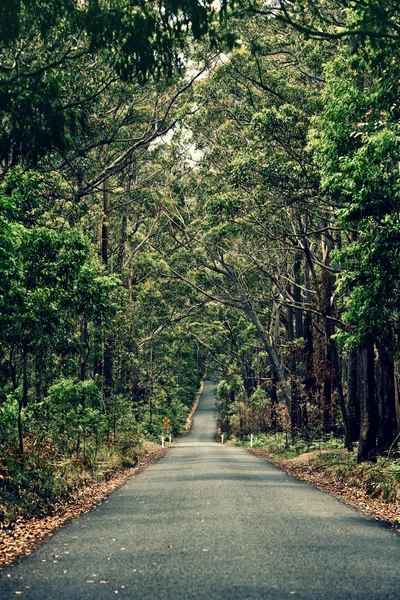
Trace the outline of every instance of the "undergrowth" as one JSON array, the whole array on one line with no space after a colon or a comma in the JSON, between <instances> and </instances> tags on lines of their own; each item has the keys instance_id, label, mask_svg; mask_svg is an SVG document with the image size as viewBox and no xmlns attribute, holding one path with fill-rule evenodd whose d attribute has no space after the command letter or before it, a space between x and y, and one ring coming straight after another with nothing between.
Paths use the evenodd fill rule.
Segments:
<instances>
[{"instance_id":1,"label":"undergrowth","mask_svg":"<svg viewBox=\"0 0 400 600\"><path fill-rule=\"evenodd\" d=\"M90 482L107 480L115 471L135 466L140 455L144 453L143 445L137 441L135 445L117 444L103 445L99 447L95 445L87 445L84 451L69 456L61 455L46 439L38 445L28 438L25 440L26 452L22 461L15 450L9 449L0 451L0 524L7 526L11 524L19 517L39 516L51 512L55 505L74 500L79 488Z\"/></svg>"},{"instance_id":2,"label":"undergrowth","mask_svg":"<svg viewBox=\"0 0 400 600\"><path fill-rule=\"evenodd\" d=\"M317 473L329 482L346 485L361 491L371 498L378 499L384 502L400 503L400 451L393 452L388 456L378 456L376 463L365 462L360 464L357 463L357 449L349 452L343 448L343 440L331 437L326 437L312 442L299 440L292 444L284 432L276 434L253 436L252 448L261 450L263 457L269 457L282 466L290 466L290 472L295 475L297 469L300 474L307 471L311 473ZM247 447L251 446L250 435L240 439L232 438L227 442L232 445Z\"/></svg>"}]
</instances>

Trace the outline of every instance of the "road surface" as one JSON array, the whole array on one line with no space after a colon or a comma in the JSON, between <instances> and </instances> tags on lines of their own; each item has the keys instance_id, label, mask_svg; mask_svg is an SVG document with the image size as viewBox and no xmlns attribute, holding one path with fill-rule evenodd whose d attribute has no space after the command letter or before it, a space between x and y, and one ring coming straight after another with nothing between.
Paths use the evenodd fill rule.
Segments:
<instances>
[{"instance_id":1,"label":"road surface","mask_svg":"<svg viewBox=\"0 0 400 600\"><path fill-rule=\"evenodd\" d=\"M180 440L167 456L122 486L95 510L72 521L45 543L39 550L12 569L6 570L0 580L0 599L14 598L16 594L30 600L71 600L123 598L139 600L238 600L299 598L309 600L400 600L400 540L393 532L322 492L285 474L277 468L241 449L214 443L216 424L213 383L206 382L191 433Z\"/></svg>"}]
</instances>

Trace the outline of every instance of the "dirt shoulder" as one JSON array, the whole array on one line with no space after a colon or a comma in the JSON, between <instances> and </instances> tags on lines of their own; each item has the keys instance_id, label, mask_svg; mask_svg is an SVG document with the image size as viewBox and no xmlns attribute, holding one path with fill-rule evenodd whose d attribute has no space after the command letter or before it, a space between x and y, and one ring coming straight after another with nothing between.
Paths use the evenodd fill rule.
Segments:
<instances>
[{"instance_id":1,"label":"dirt shoulder","mask_svg":"<svg viewBox=\"0 0 400 600\"><path fill-rule=\"evenodd\" d=\"M119 487L132 477L136 476L147 467L164 456L168 449L151 442L144 442L145 454L139 458L138 463L133 467L124 469L113 474L108 481L97 482L93 481L82 487L66 502L54 506L51 514L30 518L19 517L10 528L0 528L0 568L11 565L19 558L29 554L40 544L68 521L93 509Z\"/></svg>"},{"instance_id":2,"label":"dirt shoulder","mask_svg":"<svg viewBox=\"0 0 400 600\"><path fill-rule=\"evenodd\" d=\"M262 448L248 449L255 455L273 463L295 478L309 483L356 508L366 515L391 526L396 532L400 533L400 486L390 477L385 476L384 467L369 464L347 466L345 463L346 451L336 451L334 455L336 462L332 460L332 453L321 451L310 452L288 459L277 459L273 454Z\"/></svg>"}]
</instances>

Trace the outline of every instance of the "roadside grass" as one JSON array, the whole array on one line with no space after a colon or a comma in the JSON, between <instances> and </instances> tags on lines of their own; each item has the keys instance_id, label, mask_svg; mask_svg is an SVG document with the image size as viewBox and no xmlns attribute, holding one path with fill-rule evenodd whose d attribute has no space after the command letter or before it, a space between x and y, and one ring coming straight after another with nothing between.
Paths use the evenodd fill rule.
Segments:
<instances>
[{"instance_id":1,"label":"roadside grass","mask_svg":"<svg viewBox=\"0 0 400 600\"><path fill-rule=\"evenodd\" d=\"M391 503L400 506L400 452L396 450L386 455L378 456L376 463L357 463L357 447L351 453L343 448L343 440L331 437L327 437L312 442L300 440L292 444L284 432L276 434L253 436L252 452L258 456L274 462L296 477L308 480L313 483L321 484L328 492L330 488L336 492L340 487L357 497L368 498L385 503ZM229 440L228 444L250 448L250 435L245 438Z\"/></svg>"},{"instance_id":2,"label":"roadside grass","mask_svg":"<svg viewBox=\"0 0 400 600\"><path fill-rule=\"evenodd\" d=\"M391 457L379 456L376 463L368 462L357 464L356 456L354 452L347 458L342 454L335 452L318 454L310 460L309 465L310 469L314 472L321 472L329 479L342 484L362 491L368 496L373 499L377 499L387 503L400 503L400 459L399 455Z\"/></svg>"}]
</instances>

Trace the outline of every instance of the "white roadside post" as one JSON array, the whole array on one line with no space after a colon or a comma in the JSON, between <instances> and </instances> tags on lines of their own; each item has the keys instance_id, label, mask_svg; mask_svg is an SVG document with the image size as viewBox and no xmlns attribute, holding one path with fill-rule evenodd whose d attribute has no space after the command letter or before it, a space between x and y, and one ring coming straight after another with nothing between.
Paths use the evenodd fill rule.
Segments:
<instances>
[{"instance_id":1,"label":"white roadside post","mask_svg":"<svg viewBox=\"0 0 400 600\"><path fill-rule=\"evenodd\" d=\"M162 433L161 438L162 444L162 448L164 448L164 433Z\"/></svg>"},{"instance_id":2,"label":"white roadside post","mask_svg":"<svg viewBox=\"0 0 400 600\"><path fill-rule=\"evenodd\" d=\"M170 426L170 420L168 417L164 417L163 420L162 439L162 446L164 449L164 440L166 434L169 433L169 441L171 442Z\"/></svg>"},{"instance_id":3,"label":"white roadside post","mask_svg":"<svg viewBox=\"0 0 400 600\"><path fill-rule=\"evenodd\" d=\"M253 446L253 434L251 434L250 443L250 448L254 447Z\"/></svg>"},{"instance_id":4,"label":"white roadside post","mask_svg":"<svg viewBox=\"0 0 400 600\"><path fill-rule=\"evenodd\" d=\"M221 434L221 441L223 445L224 442L224 434Z\"/></svg>"}]
</instances>

